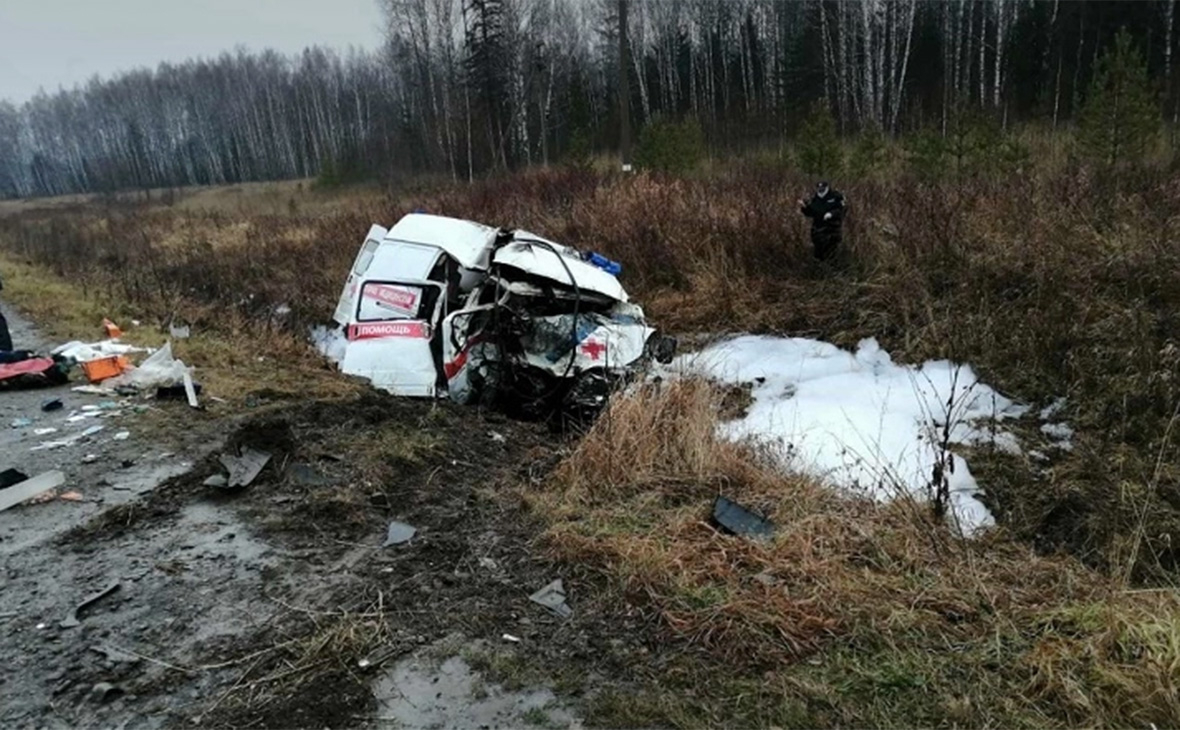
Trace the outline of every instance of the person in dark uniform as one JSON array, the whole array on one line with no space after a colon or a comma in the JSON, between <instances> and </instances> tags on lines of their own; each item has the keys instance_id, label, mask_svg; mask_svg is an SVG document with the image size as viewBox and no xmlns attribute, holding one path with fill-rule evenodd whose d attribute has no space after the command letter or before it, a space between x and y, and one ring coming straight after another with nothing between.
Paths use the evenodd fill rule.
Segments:
<instances>
[{"instance_id":1,"label":"person in dark uniform","mask_svg":"<svg viewBox=\"0 0 1180 730\"><path fill-rule=\"evenodd\" d=\"M802 214L812 219L811 239L814 247L814 255L821 261L829 260L840 245L842 238L842 224L846 209L844 197L840 192L832 189L827 182L819 182L816 187L816 192L810 202L798 201Z\"/></svg>"},{"instance_id":2,"label":"person in dark uniform","mask_svg":"<svg viewBox=\"0 0 1180 730\"><path fill-rule=\"evenodd\" d=\"M13 345L9 330L8 324L2 311L0 311L0 351L13 351ZM0 281L0 290L3 289L2 281Z\"/></svg>"}]
</instances>

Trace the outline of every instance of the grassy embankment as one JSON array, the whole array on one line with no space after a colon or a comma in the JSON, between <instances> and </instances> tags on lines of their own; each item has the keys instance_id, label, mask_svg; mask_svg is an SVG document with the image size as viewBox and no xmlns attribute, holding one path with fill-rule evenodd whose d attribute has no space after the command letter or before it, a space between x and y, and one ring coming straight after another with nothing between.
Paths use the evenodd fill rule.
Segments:
<instances>
[{"instance_id":1,"label":"grassy embankment","mask_svg":"<svg viewBox=\"0 0 1180 730\"><path fill-rule=\"evenodd\" d=\"M789 169L737 163L691 178L617 177L589 171L534 172L468 186L444 186L387 197L373 191L327 193L264 185L266 204L254 210L250 195L206 191L165 204L25 205L0 219L0 251L11 270L10 295L61 336L92 330L102 313L142 319L154 338L173 313L193 321L199 334L181 351L230 397L273 383L298 392L341 387L300 343L307 326L328 318L357 245L371 222L389 223L413 208L521 227L623 260L625 284L661 326L677 332L769 331L820 337L846 346L873 335L900 361L947 357L972 363L986 381L1035 406L1065 395L1076 447L1044 469L1027 458L980 452L971 460L1002 527L980 542L961 542L912 505L879 506L841 499L809 480L779 474L743 448L715 441L716 394L697 384L621 401L544 484L524 488L525 498L550 524L546 545L558 557L603 572L622 600L651 613L670 641L670 658L640 702L599 697L600 717L620 723L857 724L1175 725L1180 721L1180 617L1172 591L1178 554L1173 544L1180 515L1180 458L1173 443L1180 355L1180 255L1172 232L1180 212L1180 187L1165 173L1150 173L1123 189L1064 165L925 183L895 170L841 186L853 205L846 259L832 272L812 266L794 201L809 182ZM718 536L702 522L708 499L720 490L766 509L784 529L770 546Z\"/></svg>"}]
</instances>

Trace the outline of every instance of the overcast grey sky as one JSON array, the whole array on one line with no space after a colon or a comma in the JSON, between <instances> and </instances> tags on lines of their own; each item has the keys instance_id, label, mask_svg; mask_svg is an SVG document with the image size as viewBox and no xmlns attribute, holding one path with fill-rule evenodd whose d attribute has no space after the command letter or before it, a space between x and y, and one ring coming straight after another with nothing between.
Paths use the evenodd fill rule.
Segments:
<instances>
[{"instance_id":1,"label":"overcast grey sky","mask_svg":"<svg viewBox=\"0 0 1180 730\"><path fill-rule=\"evenodd\" d=\"M255 51L270 47L289 54L315 43L343 50L350 45L373 49L380 42L382 17L375 0L0 0L0 98L22 103L43 86L48 93L83 82L96 73L106 77L117 71L199 56L212 56L241 44Z\"/></svg>"}]
</instances>

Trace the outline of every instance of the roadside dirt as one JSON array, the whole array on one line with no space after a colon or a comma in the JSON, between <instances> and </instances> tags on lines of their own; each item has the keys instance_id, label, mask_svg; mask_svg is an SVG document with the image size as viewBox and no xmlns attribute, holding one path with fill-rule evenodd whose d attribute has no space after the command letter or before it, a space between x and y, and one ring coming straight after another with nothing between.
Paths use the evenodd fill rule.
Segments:
<instances>
[{"instance_id":1,"label":"roadside dirt","mask_svg":"<svg viewBox=\"0 0 1180 730\"><path fill-rule=\"evenodd\" d=\"M449 404L397 399L373 392L342 401L275 402L244 415L191 412L184 404L159 404L160 411L91 419L108 426L89 442L53 450L29 451L41 441L31 433L98 399L61 389L0 393L4 431L0 440L0 468L16 467L29 474L58 467L86 501L20 505L0 514L0 544L4 581L0 599L0 723L6 727L169 727L183 724L222 727L561 727L580 724L588 702L602 692L627 687L633 657L645 654L643 625L596 596L597 578L553 567L535 548L537 531L508 487L522 479L541 478L563 445L540 427ZM268 451L272 460L252 485L235 493L203 485L207 477L223 471L216 456L245 446ZM574 617L564 620L528 600L530 594L556 577L563 577ZM7 310L18 346L43 346L31 325ZM418 529L409 543L382 547L390 519ZM120 588L79 613L77 627L68 620L76 603L114 583ZM39 412L43 399L62 396L66 408L51 415ZM16 416L35 420L23 429L6 428ZM126 440L113 441L111 432L131 431Z\"/></svg>"}]
</instances>

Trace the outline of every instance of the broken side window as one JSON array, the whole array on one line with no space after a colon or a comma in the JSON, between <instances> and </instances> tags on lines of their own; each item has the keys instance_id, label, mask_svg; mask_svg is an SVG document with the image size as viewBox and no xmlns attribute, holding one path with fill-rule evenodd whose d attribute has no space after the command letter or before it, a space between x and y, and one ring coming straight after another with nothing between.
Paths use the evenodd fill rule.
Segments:
<instances>
[{"instance_id":1,"label":"broken side window","mask_svg":"<svg viewBox=\"0 0 1180 730\"><path fill-rule=\"evenodd\" d=\"M363 285L357 318L358 322L384 321L394 319L411 319L432 320L439 293L438 287L430 286L418 286L380 282L367 282Z\"/></svg>"}]
</instances>

